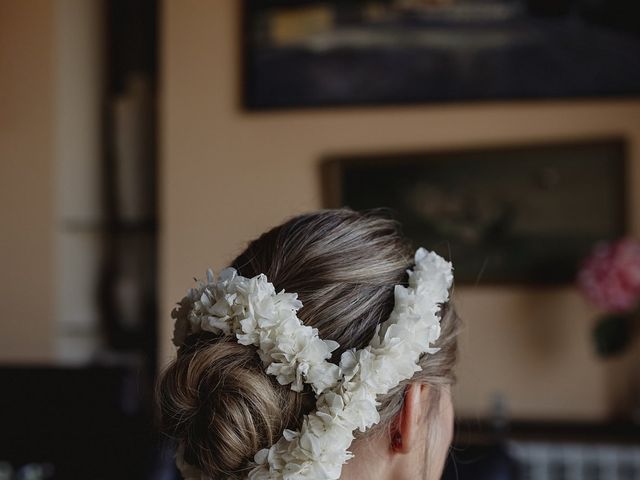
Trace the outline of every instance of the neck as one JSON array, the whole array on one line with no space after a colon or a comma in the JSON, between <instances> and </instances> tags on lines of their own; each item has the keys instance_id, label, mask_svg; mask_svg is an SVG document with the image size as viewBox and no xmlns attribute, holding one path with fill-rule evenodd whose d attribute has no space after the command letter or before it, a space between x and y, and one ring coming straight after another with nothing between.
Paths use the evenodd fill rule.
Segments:
<instances>
[{"instance_id":1,"label":"neck","mask_svg":"<svg viewBox=\"0 0 640 480\"><path fill-rule=\"evenodd\" d=\"M388 449L388 441L379 437L384 437L384 432L379 435L370 435L362 439L354 441L350 449L354 456L343 466L341 480L384 480L391 479L390 465L391 459L389 455L385 454L385 450Z\"/></svg>"}]
</instances>

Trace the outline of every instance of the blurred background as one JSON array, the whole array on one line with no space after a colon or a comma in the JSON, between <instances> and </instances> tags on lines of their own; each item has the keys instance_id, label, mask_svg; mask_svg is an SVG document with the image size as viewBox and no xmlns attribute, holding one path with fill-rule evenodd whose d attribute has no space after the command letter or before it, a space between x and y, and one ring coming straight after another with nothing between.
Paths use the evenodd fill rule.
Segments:
<instances>
[{"instance_id":1,"label":"blurred background","mask_svg":"<svg viewBox=\"0 0 640 480\"><path fill-rule=\"evenodd\" d=\"M445 478L507 480L640 480L640 243L640 8L635 0L393 0L385 1L229 0L3 0L0 5L0 266L0 479L174 479L172 444L154 432L152 398L154 376L172 357L170 310L196 276L224 267L255 236L293 215L322 207L388 208L413 240L452 259L457 268L456 302L465 323L455 396L456 436Z\"/></svg>"}]
</instances>

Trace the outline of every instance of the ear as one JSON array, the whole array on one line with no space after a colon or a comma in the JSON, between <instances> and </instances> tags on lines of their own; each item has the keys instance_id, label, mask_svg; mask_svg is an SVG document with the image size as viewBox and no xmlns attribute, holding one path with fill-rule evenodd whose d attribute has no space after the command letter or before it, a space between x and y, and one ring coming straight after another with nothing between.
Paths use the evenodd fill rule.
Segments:
<instances>
[{"instance_id":1,"label":"ear","mask_svg":"<svg viewBox=\"0 0 640 480\"><path fill-rule=\"evenodd\" d=\"M428 389L427 385L416 383L409 383L406 388L402 408L392 425L390 433L391 434L390 445L391 449L394 453L405 454L409 453L418 443L419 433L421 429L421 422L425 407L424 400Z\"/></svg>"}]
</instances>

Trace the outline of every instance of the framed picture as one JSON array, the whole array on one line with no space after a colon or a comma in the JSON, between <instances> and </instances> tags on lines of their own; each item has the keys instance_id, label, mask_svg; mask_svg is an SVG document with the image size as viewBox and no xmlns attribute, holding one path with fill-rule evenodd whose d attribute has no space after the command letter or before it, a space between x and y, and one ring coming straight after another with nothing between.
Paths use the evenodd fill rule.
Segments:
<instances>
[{"instance_id":1,"label":"framed picture","mask_svg":"<svg viewBox=\"0 0 640 480\"><path fill-rule=\"evenodd\" d=\"M630 0L244 0L243 19L244 68L243 106L250 110L351 105L371 105L492 100L637 96L640 92L640 1Z\"/></svg>"},{"instance_id":2,"label":"framed picture","mask_svg":"<svg viewBox=\"0 0 640 480\"><path fill-rule=\"evenodd\" d=\"M625 143L621 138L592 141L415 153L397 153L332 157L321 162L326 207L348 206L357 210L383 207L389 208L404 227L404 232L414 243L436 251L455 262L457 282L555 284L573 281L577 265L597 242L622 236L626 233Z\"/></svg>"}]
</instances>

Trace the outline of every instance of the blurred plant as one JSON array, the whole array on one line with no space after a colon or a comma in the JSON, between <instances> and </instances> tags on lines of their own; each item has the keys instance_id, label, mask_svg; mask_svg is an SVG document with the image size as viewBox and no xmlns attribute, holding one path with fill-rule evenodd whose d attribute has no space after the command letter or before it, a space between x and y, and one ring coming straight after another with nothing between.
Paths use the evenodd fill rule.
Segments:
<instances>
[{"instance_id":1,"label":"blurred plant","mask_svg":"<svg viewBox=\"0 0 640 480\"><path fill-rule=\"evenodd\" d=\"M640 242L630 238L624 238L614 242L598 244L584 261L577 275L577 284L585 298L601 310L603 314L594 327L593 336L597 352L604 357L623 352L630 343L633 332L634 323L640 315Z\"/></svg>"}]
</instances>

